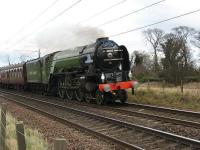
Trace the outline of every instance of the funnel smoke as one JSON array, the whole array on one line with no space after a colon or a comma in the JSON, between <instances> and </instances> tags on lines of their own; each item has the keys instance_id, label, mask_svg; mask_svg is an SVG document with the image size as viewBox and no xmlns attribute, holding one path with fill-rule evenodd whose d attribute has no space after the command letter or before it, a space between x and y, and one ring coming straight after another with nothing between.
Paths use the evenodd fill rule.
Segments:
<instances>
[{"instance_id":1,"label":"funnel smoke","mask_svg":"<svg viewBox=\"0 0 200 150\"><path fill-rule=\"evenodd\" d=\"M50 52L58 50L64 50L66 49L75 47L89 44L95 42L95 41L97 38L105 36L103 31L97 28L91 27L82 26L78 25L62 25L60 26L49 28L39 33L37 37L36 38L36 43L38 47L42 49L46 49L49 53Z\"/></svg>"}]
</instances>

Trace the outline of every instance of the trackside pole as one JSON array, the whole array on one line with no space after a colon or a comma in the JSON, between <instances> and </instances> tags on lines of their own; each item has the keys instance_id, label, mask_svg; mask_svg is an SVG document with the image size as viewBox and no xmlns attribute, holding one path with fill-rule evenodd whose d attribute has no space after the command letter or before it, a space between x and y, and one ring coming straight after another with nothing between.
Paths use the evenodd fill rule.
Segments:
<instances>
[{"instance_id":1,"label":"trackside pole","mask_svg":"<svg viewBox=\"0 0 200 150\"><path fill-rule=\"evenodd\" d=\"M6 114L7 104L6 103L2 103L1 110L1 139L0 140L1 144L0 147L1 145L1 150L5 150L5 145L6 131Z\"/></svg>"},{"instance_id":2,"label":"trackside pole","mask_svg":"<svg viewBox=\"0 0 200 150\"><path fill-rule=\"evenodd\" d=\"M24 131L24 125L22 121L21 121L17 123L16 124L16 131L18 146L18 150L26 150L26 145Z\"/></svg>"},{"instance_id":3,"label":"trackside pole","mask_svg":"<svg viewBox=\"0 0 200 150\"><path fill-rule=\"evenodd\" d=\"M57 138L56 140L55 138L54 145L54 150L66 150L67 146L66 145L66 139L62 138Z\"/></svg>"}]
</instances>

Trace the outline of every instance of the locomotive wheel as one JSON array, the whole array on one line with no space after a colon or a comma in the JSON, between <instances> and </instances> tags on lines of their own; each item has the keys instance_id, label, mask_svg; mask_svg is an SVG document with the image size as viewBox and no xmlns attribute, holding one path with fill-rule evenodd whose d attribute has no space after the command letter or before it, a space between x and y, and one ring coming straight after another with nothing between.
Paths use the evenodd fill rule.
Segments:
<instances>
[{"instance_id":1,"label":"locomotive wheel","mask_svg":"<svg viewBox=\"0 0 200 150\"><path fill-rule=\"evenodd\" d=\"M64 80L62 79L61 78L58 82L58 93L60 98L64 99L66 96L66 92L64 88Z\"/></svg>"},{"instance_id":2,"label":"locomotive wheel","mask_svg":"<svg viewBox=\"0 0 200 150\"><path fill-rule=\"evenodd\" d=\"M84 96L85 96L83 89L79 88L80 89L75 90L75 94L74 92L76 100L78 100L80 102L84 100Z\"/></svg>"},{"instance_id":3,"label":"locomotive wheel","mask_svg":"<svg viewBox=\"0 0 200 150\"><path fill-rule=\"evenodd\" d=\"M72 100L74 97L74 91L72 90L66 90L66 96L68 100Z\"/></svg>"},{"instance_id":4,"label":"locomotive wheel","mask_svg":"<svg viewBox=\"0 0 200 150\"><path fill-rule=\"evenodd\" d=\"M120 93L120 99L121 103L125 103L127 101L128 97L127 92L125 90L121 90Z\"/></svg>"},{"instance_id":5,"label":"locomotive wheel","mask_svg":"<svg viewBox=\"0 0 200 150\"><path fill-rule=\"evenodd\" d=\"M84 91L85 93L84 86L82 86L80 79L76 79L74 84L78 87L74 92L74 95L77 101L82 102L80 101L84 101L85 95Z\"/></svg>"},{"instance_id":6,"label":"locomotive wheel","mask_svg":"<svg viewBox=\"0 0 200 150\"><path fill-rule=\"evenodd\" d=\"M85 100L87 103L91 103L92 101L92 94L88 92L86 92L85 96Z\"/></svg>"},{"instance_id":7,"label":"locomotive wheel","mask_svg":"<svg viewBox=\"0 0 200 150\"><path fill-rule=\"evenodd\" d=\"M103 105L105 101L104 94L104 93L99 91L98 89L96 92L96 103L99 105Z\"/></svg>"}]
</instances>

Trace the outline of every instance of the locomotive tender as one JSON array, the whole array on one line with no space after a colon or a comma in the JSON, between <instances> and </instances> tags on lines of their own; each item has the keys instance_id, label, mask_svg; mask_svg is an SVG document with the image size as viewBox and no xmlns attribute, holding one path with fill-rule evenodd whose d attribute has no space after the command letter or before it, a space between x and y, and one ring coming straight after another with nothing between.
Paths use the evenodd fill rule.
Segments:
<instances>
[{"instance_id":1,"label":"locomotive tender","mask_svg":"<svg viewBox=\"0 0 200 150\"><path fill-rule=\"evenodd\" d=\"M96 101L97 104L104 104L110 101L120 100L123 103L127 101L127 94L126 89L134 89L135 86L137 86L137 81L131 81L129 76L130 70L129 54L125 46L120 46L106 37L97 39L95 43L88 45L62 51L55 52L47 55L41 58L36 59L32 60L19 64L6 67L0 68L0 83L2 87L20 89L34 91L39 91L43 93L54 94L58 94L61 98L65 98L70 100L75 99L79 101L85 101L89 102Z\"/></svg>"}]
</instances>

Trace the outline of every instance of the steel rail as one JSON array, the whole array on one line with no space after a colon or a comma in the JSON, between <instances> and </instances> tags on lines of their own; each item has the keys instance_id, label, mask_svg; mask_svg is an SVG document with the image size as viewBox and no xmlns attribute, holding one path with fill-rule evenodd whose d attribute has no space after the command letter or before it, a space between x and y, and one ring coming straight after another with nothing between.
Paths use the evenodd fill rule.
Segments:
<instances>
[{"instance_id":1,"label":"steel rail","mask_svg":"<svg viewBox=\"0 0 200 150\"><path fill-rule=\"evenodd\" d=\"M14 102L25 107L30 108L30 109L46 116L63 124L82 131L82 132L86 132L93 136L97 137L98 138L100 137L101 139L106 140L121 146L124 147L135 150L144 150L144 149L140 147L126 142L118 139L101 133L88 128L72 122L63 118L59 117L48 112L41 109L39 109L23 102L21 102L17 100L11 98L5 97L7 96L0 95L0 97L1 97Z\"/></svg>"},{"instance_id":2,"label":"steel rail","mask_svg":"<svg viewBox=\"0 0 200 150\"><path fill-rule=\"evenodd\" d=\"M119 108L112 107L108 106L101 106L91 105L92 106L91 107L105 110L112 111L114 112L123 114L133 116L148 118L156 120L165 122L170 123L172 123L185 126L189 127L200 128L200 123L198 122L191 121L180 119L169 117L162 116L151 114L146 113L142 112L132 111ZM83 105L86 106L91 106L86 104L85 104ZM79 105L81 104L79 103L78 103Z\"/></svg>"},{"instance_id":3,"label":"steel rail","mask_svg":"<svg viewBox=\"0 0 200 150\"><path fill-rule=\"evenodd\" d=\"M83 115L83 114L86 116L93 117L96 119L102 120L105 121L119 125L130 129L136 129L140 131L143 131L150 134L151 135L155 135L170 140L177 142L175 143L180 143L182 144L191 146L196 148L200 148L200 141L198 140L193 139L185 137L170 133L158 130L152 128L146 127L139 125L134 124L123 121L121 121L111 118L100 115L95 114L73 108L68 107L53 103L44 101L38 99L25 96L17 94L9 93L11 94L31 100L45 104L51 105L57 107L57 108L61 108L68 111Z\"/></svg>"},{"instance_id":4,"label":"steel rail","mask_svg":"<svg viewBox=\"0 0 200 150\"><path fill-rule=\"evenodd\" d=\"M174 113L183 115L188 116L196 117L200 118L200 112L196 112L192 111L183 110L171 108L162 107L158 106L148 105L143 104L131 103L126 103L125 106L132 107L138 107L152 110L165 112L170 113Z\"/></svg>"},{"instance_id":5,"label":"steel rail","mask_svg":"<svg viewBox=\"0 0 200 150\"><path fill-rule=\"evenodd\" d=\"M135 111L127 110L119 108L108 106L100 106L92 104L85 104L78 102L73 101L74 104L83 105L81 106L86 106L94 108L101 109L109 111L113 111L114 112L123 114L128 115L141 117L148 118L156 120L165 122L169 123L173 123L179 125L181 125L189 127L200 128L200 122L189 121L185 119L186 120L180 119L179 119L171 117L161 116L147 113ZM195 113L197 112L192 112Z\"/></svg>"},{"instance_id":6,"label":"steel rail","mask_svg":"<svg viewBox=\"0 0 200 150\"><path fill-rule=\"evenodd\" d=\"M179 125L181 125L189 127L200 128L200 123L198 122L191 121L180 119L175 118L171 117L162 116L151 114L146 113L142 112L132 111L118 108L114 107L106 106L99 106L91 104L90 105L86 104L85 104L78 102L73 101L73 103L80 105L93 107L94 108L106 110L111 111L128 115L141 117L148 118L160 121L172 123ZM177 114L178 113L181 111L182 112L184 112L184 114L190 112L188 113L190 114L186 116L190 116L194 114L195 114L195 118L198 113L199 112L193 112L190 115L191 111L188 111L178 110ZM150 109L149 106L153 107L151 106L152 105L148 105L136 104L140 106L142 105L142 107L144 106L146 107L147 105L149 110ZM130 106L129 105L133 106L132 104L136 105L134 104L136 103L128 103L126 105ZM164 108L162 107L156 107L156 109L158 108L159 110ZM176 110L177 109L173 109L174 114ZM164 110L166 113L166 109L168 109L169 108L165 108ZM170 111L171 113L171 108Z\"/></svg>"}]
</instances>

